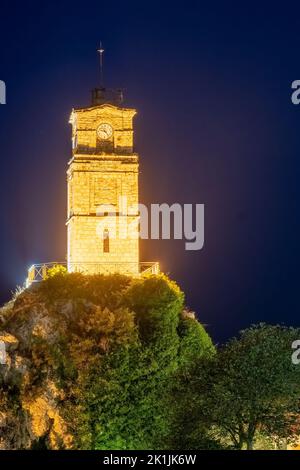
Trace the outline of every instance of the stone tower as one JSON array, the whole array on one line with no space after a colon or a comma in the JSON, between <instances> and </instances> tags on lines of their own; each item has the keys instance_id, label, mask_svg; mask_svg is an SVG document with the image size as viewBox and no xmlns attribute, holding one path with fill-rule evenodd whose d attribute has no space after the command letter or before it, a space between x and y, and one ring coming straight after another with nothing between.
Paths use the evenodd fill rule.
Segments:
<instances>
[{"instance_id":1,"label":"stone tower","mask_svg":"<svg viewBox=\"0 0 300 470\"><path fill-rule=\"evenodd\" d=\"M109 92L103 88L93 90L92 106L83 108L73 109L70 119L72 130L73 153L68 165L67 175L68 193L68 214L67 218L68 246L67 258L69 271L81 271L87 273L108 273L119 272L125 274L137 275L140 271L139 264L138 217L138 156L133 149L133 119L137 110L123 107L121 94L117 92Z\"/></svg>"}]
</instances>

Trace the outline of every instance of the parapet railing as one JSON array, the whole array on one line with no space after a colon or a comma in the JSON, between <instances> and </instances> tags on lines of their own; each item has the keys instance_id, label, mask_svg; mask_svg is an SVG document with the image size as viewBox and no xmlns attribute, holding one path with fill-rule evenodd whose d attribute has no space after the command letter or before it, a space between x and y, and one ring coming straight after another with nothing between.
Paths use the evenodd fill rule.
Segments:
<instances>
[{"instance_id":1,"label":"parapet railing","mask_svg":"<svg viewBox=\"0 0 300 470\"><path fill-rule=\"evenodd\" d=\"M81 272L84 274L104 274L121 273L123 274L134 275L136 263L125 262L113 263L100 263L78 262L71 263L63 262L47 262L49 263L33 264L28 270L28 275L26 281L26 287L29 287L33 283L40 282L46 279L50 269L59 266L63 266L67 268L68 272ZM138 275L143 274L159 274L160 271L159 262L140 262Z\"/></svg>"}]
</instances>

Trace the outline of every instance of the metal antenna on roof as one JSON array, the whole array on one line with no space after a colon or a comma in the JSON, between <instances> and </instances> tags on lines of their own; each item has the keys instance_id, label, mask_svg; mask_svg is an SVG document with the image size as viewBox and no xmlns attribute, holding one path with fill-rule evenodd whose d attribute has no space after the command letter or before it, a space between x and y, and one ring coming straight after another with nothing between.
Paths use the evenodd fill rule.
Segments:
<instances>
[{"instance_id":1,"label":"metal antenna on roof","mask_svg":"<svg viewBox=\"0 0 300 470\"><path fill-rule=\"evenodd\" d=\"M104 48L102 47L102 43L100 40L100 45L98 50L96 51L99 53L100 61L100 87L102 88L104 87L103 72L103 58Z\"/></svg>"}]
</instances>

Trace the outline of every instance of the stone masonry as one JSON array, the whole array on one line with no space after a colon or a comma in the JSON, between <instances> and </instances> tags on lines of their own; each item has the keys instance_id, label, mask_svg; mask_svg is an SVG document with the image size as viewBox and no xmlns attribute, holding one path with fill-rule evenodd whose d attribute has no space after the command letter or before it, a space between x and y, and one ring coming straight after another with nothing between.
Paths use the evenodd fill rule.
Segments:
<instances>
[{"instance_id":1,"label":"stone masonry","mask_svg":"<svg viewBox=\"0 0 300 470\"><path fill-rule=\"evenodd\" d=\"M95 106L73 110L70 119L72 126L73 155L69 163L67 174L68 194L68 216L67 220L68 240L68 268L70 272L78 270L88 273L108 273L117 272L134 275L139 273L138 210L138 155L133 152L133 118L137 111L110 104L101 104ZM113 133L107 138L101 139L98 132L99 126L108 124ZM128 212L124 206L131 207Z\"/></svg>"}]
</instances>

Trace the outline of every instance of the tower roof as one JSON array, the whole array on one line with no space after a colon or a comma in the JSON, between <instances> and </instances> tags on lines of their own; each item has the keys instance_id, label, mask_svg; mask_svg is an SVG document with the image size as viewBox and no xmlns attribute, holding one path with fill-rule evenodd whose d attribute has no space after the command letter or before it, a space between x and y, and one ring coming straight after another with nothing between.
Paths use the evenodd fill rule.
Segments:
<instances>
[{"instance_id":1,"label":"tower roof","mask_svg":"<svg viewBox=\"0 0 300 470\"><path fill-rule=\"evenodd\" d=\"M113 89L102 87L98 88L94 88L92 91L92 106L104 104L109 104L120 105L122 104L124 100L123 95L123 90L121 89Z\"/></svg>"},{"instance_id":2,"label":"tower roof","mask_svg":"<svg viewBox=\"0 0 300 470\"><path fill-rule=\"evenodd\" d=\"M115 114L122 115L125 113L133 117L137 113L136 109L119 106L116 104L104 102L101 104L96 104L98 105L92 104L91 106L83 107L77 107L72 109L72 111L71 116L77 113L82 113L89 112L93 113L97 112L97 114L103 110L103 112L109 112Z\"/></svg>"}]
</instances>

